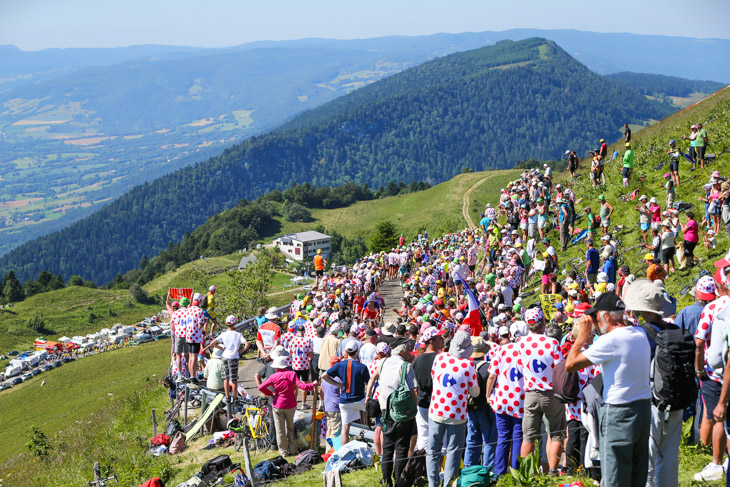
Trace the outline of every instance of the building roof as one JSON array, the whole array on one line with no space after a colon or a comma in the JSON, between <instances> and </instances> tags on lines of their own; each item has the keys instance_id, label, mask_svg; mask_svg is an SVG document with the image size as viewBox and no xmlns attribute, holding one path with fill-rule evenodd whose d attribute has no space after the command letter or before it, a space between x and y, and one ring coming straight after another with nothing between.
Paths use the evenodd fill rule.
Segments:
<instances>
[{"instance_id":1,"label":"building roof","mask_svg":"<svg viewBox=\"0 0 730 487\"><path fill-rule=\"evenodd\" d=\"M288 238L302 242L307 242L317 240L326 239L330 239L331 237L316 231L305 231L307 232L302 232L287 234L276 238L279 239Z\"/></svg>"}]
</instances>

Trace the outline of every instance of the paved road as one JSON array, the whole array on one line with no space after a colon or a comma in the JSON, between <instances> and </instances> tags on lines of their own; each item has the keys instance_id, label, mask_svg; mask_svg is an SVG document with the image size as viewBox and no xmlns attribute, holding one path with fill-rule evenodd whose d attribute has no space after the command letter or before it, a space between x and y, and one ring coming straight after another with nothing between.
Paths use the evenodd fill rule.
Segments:
<instances>
[{"instance_id":1,"label":"paved road","mask_svg":"<svg viewBox=\"0 0 730 487\"><path fill-rule=\"evenodd\" d=\"M400 283L399 279L391 281L387 281L382 284L379 290L380 295L385 300L386 308L384 319L385 322L396 322L398 315L391 309L396 308L400 308L400 300L403 296L403 292Z\"/></svg>"}]
</instances>

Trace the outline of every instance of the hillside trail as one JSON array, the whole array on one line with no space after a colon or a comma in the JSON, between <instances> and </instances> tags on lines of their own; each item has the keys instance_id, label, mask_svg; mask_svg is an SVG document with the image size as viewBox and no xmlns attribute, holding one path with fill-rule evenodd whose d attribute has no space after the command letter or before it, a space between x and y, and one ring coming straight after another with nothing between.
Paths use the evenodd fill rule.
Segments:
<instances>
[{"instance_id":1,"label":"hillside trail","mask_svg":"<svg viewBox=\"0 0 730 487\"><path fill-rule=\"evenodd\" d=\"M384 300L386 307L384 315L384 322L391 322L396 323L398 316L393 310L393 308L400 308L400 300L403 296L403 292L400 283L399 279L388 281L382 283L378 291L380 295Z\"/></svg>"},{"instance_id":2,"label":"hillside trail","mask_svg":"<svg viewBox=\"0 0 730 487\"><path fill-rule=\"evenodd\" d=\"M469 228L475 227L475 226L469 214L469 204L471 195L473 191L485 182L494 176L494 174L490 174L473 184L463 195L462 212L464 218Z\"/></svg>"}]
</instances>

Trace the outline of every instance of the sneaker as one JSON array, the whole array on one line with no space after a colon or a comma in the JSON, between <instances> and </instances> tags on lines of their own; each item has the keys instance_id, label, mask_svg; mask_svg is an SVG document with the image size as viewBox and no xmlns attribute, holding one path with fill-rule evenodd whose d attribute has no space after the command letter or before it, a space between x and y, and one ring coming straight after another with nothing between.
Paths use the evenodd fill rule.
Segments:
<instances>
[{"instance_id":1,"label":"sneaker","mask_svg":"<svg viewBox=\"0 0 730 487\"><path fill-rule=\"evenodd\" d=\"M708 481L719 480L722 478L725 471L723 465L718 465L710 461L702 471L694 475L694 480L699 481Z\"/></svg>"}]
</instances>

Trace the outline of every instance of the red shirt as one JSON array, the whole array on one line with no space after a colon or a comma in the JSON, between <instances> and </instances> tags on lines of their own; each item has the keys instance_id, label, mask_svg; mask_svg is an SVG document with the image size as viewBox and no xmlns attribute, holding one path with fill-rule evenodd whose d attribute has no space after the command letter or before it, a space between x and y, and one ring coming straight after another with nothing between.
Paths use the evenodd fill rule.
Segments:
<instances>
[{"instance_id":1,"label":"red shirt","mask_svg":"<svg viewBox=\"0 0 730 487\"><path fill-rule=\"evenodd\" d=\"M272 322L266 322L260 326L257 335L257 341L263 342L265 351L268 352L273 349L275 344L279 339L281 335L281 331L278 325Z\"/></svg>"}]
</instances>

